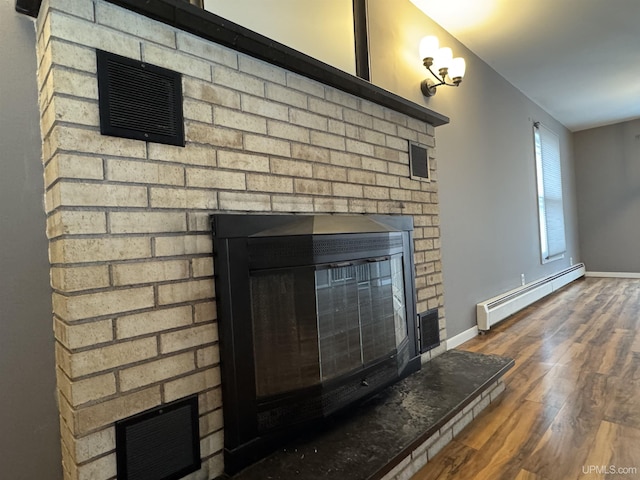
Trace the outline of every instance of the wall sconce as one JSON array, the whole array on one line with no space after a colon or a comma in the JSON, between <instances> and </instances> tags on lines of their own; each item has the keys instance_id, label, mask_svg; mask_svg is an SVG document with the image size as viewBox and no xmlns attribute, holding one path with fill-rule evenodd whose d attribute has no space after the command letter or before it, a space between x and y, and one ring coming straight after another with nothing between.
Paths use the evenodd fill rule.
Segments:
<instances>
[{"instance_id":1,"label":"wall sconce","mask_svg":"<svg viewBox=\"0 0 640 480\"><path fill-rule=\"evenodd\" d=\"M466 70L465 60L461 57L453 58L451 49L447 47L440 48L437 37L433 36L426 36L421 41L419 47L419 52L424 65L437 81L427 78L421 82L421 90L424 96L434 96L436 93L436 88L441 85L454 86L458 86L461 82ZM436 69L438 73L434 72Z\"/></svg>"}]
</instances>

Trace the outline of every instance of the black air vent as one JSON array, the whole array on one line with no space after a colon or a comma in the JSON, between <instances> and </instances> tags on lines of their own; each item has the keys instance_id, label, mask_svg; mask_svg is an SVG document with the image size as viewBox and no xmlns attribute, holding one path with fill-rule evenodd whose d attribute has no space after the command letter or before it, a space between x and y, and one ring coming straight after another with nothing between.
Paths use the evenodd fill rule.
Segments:
<instances>
[{"instance_id":1,"label":"black air vent","mask_svg":"<svg viewBox=\"0 0 640 480\"><path fill-rule=\"evenodd\" d=\"M436 308L418 314L419 319L420 337L420 352L423 353L432 349L440 345L439 320L438 309Z\"/></svg>"},{"instance_id":2,"label":"black air vent","mask_svg":"<svg viewBox=\"0 0 640 480\"><path fill-rule=\"evenodd\" d=\"M177 72L98 50L97 61L101 134L108 135L182 146L184 146L181 75Z\"/></svg>"},{"instance_id":3,"label":"black air vent","mask_svg":"<svg viewBox=\"0 0 640 480\"><path fill-rule=\"evenodd\" d=\"M416 179L429 180L429 169L428 152L427 148L416 143L410 142L409 146L411 177Z\"/></svg>"},{"instance_id":4,"label":"black air vent","mask_svg":"<svg viewBox=\"0 0 640 480\"><path fill-rule=\"evenodd\" d=\"M122 480L176 480L201 468L199 436L198 409L197 395L178 401L155 408L129 418L116 422L116 447L117 479Z\"/></svg>"}]
</instances>

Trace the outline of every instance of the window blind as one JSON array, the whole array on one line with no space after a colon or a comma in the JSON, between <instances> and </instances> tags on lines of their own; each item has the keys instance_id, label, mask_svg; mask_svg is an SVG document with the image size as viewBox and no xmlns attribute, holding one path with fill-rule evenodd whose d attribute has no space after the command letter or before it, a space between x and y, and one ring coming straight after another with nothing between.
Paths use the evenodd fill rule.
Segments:
<instances>
[{"instance_id":1,"label":"window blind","mask_svg":"<svg viewBox=\"0 0 640 480\"><path fill-rule=\"evenodd\" d=\"M562 257L566 249L561 166L559 139L556 134L538 122L534 123L534 135L537 181L540 238L542 263Z\"/></svg>"}]
</instances>

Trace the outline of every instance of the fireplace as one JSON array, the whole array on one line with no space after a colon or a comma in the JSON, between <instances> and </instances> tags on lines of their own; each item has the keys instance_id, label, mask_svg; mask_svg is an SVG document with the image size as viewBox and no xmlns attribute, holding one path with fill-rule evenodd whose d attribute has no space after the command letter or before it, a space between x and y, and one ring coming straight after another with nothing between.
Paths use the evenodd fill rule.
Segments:
<instances>
[{"instance_id":1,"label":"fireplace","mask_svg":"<svg viewBox=\"0 0 640 480\"><path fill-rule=\"evenodd\" d=\"M413 219L407 216L259 215L218 214L212 217L217 299L220 337L225 434L225 470L234 473L268 453L276 446L335 412L377 392L420 368L416 319L413 252Z\"/></svg>"}]
</instances>

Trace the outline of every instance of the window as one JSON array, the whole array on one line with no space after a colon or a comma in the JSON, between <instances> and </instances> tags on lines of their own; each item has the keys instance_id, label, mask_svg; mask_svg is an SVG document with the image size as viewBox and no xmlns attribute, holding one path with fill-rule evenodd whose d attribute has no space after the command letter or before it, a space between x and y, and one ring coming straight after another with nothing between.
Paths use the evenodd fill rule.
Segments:
<instances>
[{"instance_id":1,"label":"window","mask_svg":"<svg viewBox=\"0 0 640 480\"><path fill-rule=\"evenodd\" d=\"M534 122L534 138L537 180L537 195L538 201L541 256L542 263L546 263L563 257L566 250L561 168L558 136L538 122Z\"/></svg>"}]
</instances>

